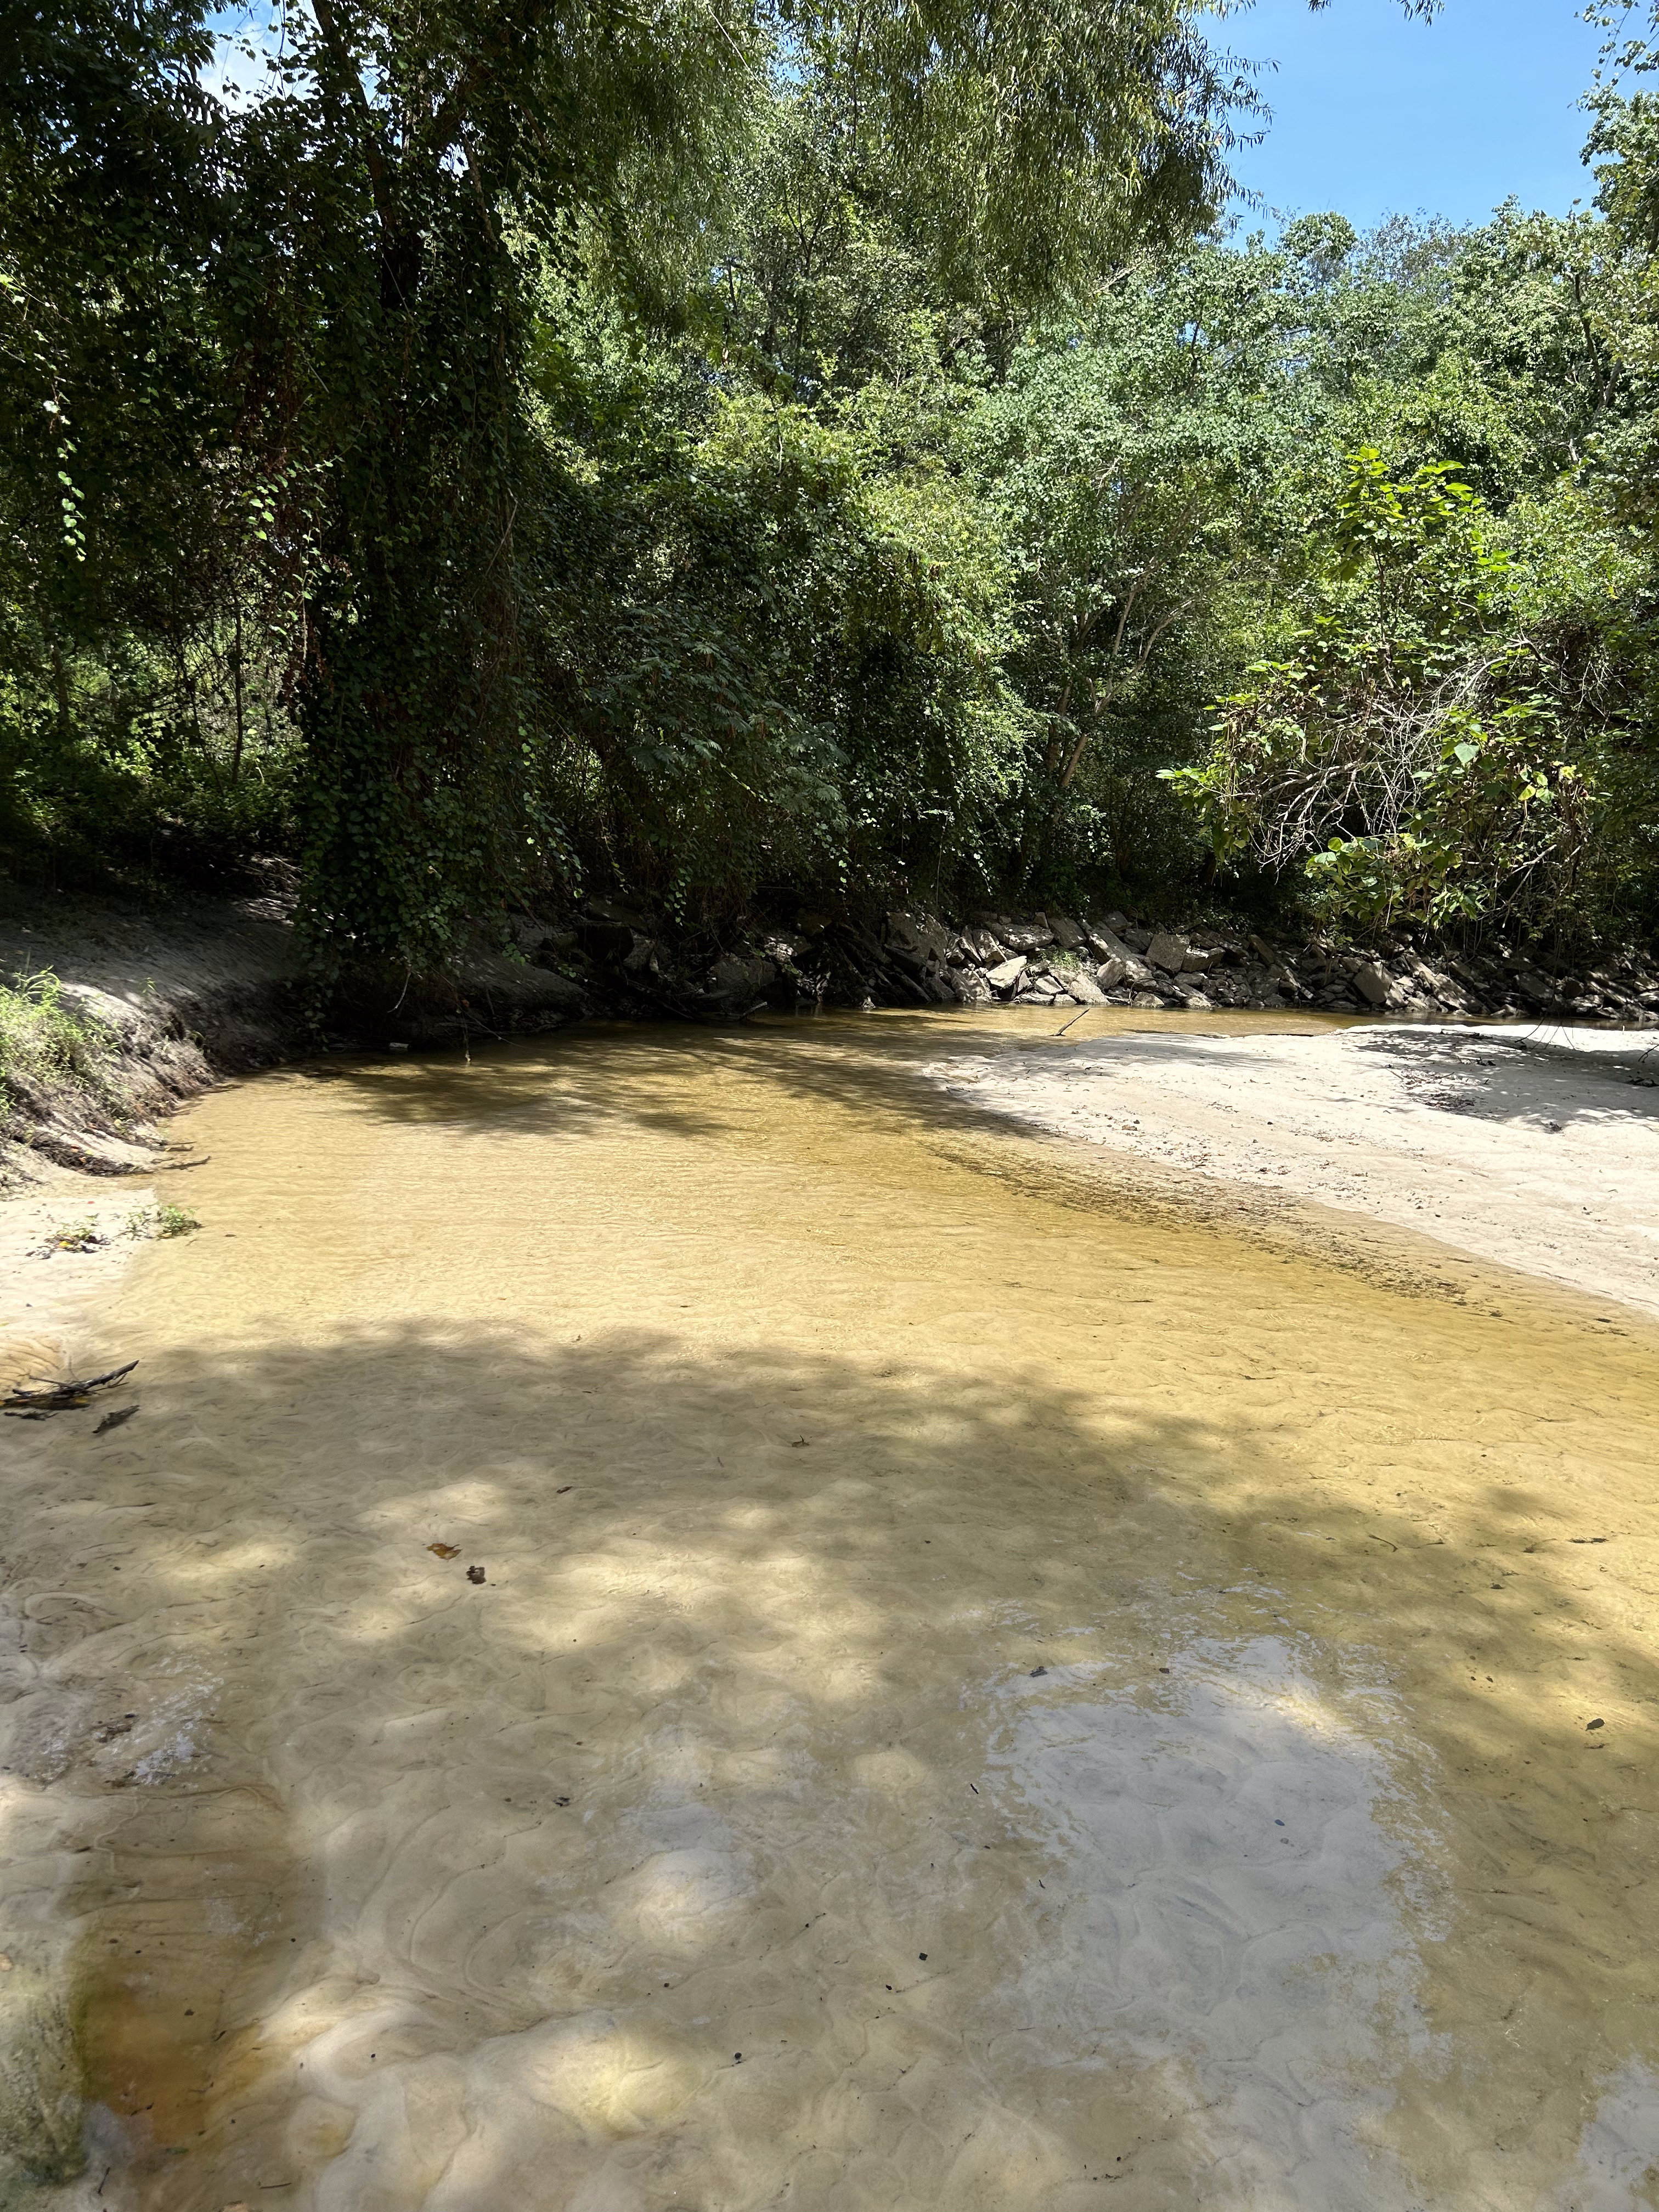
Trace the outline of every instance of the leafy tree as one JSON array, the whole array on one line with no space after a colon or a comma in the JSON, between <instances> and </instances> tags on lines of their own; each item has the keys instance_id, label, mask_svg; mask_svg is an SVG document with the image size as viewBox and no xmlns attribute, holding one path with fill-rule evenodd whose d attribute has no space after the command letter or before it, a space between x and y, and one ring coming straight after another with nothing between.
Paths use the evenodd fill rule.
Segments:
<instances>
[{"instance_id":1,"label":"leafy tree","mask_svg":"<svg viewBox=\"0 0 1659 2212\"><path fill-rule=\"evenodd\" d=\"M1186 757L1202 726L1208 686L1224 672L1231 601L1249 566L1265 554L1266 495L1286 455L1285 413L1266 398L1260 361L1231 310L1231 258L1211 252L1174 267L1145 261L1123 272L1084 325L1041 327L1015 354L1006 382L987 392L969 434L975 464L1020 566L1020 637L1010 670L1041 732L1026 782L1029 796L1024 864L1036 871L1055 860L1057 842L1077 838L1121 868L1127 822L1144 813L1145 784L1156 769ZM1133 788L1140 786L1141 807L1125 810Z\"/></svg>"},{"instance_id":2,"label":"leafy tree","mask_svg":"<svg viewBox=\"0 0 1659 2212\"><path fill-rule=\"evenodd\" d=\"M1267 866L1346 914L1407 909L1442 922L1635 910L1651 877L1655 133L1643 90L1598 97L1599 210L1559 222L1508 207L1476 228L1395 222L1365 238L1333 213L1237 245L1212 230L1232 125L1254 109L1250 72L1210 46L1191 0L1028 0L993 13L970 0L670 0L648 17L547 0L410 10L403 0L311 0L263 50L270 80L240 100L207 96L212 43L191 0L0 2L0 836L176 857L297 839L317 970L439 969L511 905L598 876L653 885L689 915L726 914L756 894L1054 888L1104 872L1188 885L1207 867Z\"/></svg>"},{"instance_id":3,"label":"leafy tree","mask_svg":"<svg viewBox=\"0 0 1659 2212\"><path fill-rule=\"evenodd\" d=\"M13 840L50 824L123 836L133 763L160 768L176 783L184 753L202 749L199 634L232 608L246 486L223 354L204 301L204 272L212 264L216 161L214 110L198 82L210 46L195 10L167 5L133 11L90 0L87 5L0 8L0 820Z\"/></svg>"},{"instance_id":4,"label":"leafy tree","mask_svg":"<svg viewBox=\"0 0 1659 2212\"><path fill-rule=\"evenodd\" d=\"M456 11L315 0L313 23L283 56L285 92L258 107L242 130L241 174L259 180L258 228L279 237L294 272L284 326L259 331L255 380L299 393L297 434L272 413L264 434L273 448L289 434L331 463L307 586L299 705L314 793L309 855L313 945L319 956L441 964L520 875L520 754L530 731L522 647L524 511L532 504L523 432L524 266L538 252L566 259L582 246L624 270L617 238L639 212L647 230L715 207L720 161L748 137L757 76L837 76L859 134L878 130L893 175L910 179L904 214L955 281L1041 295L1103 264L1138 228L1194 220L1220 177L1218 123L1236 91L1193 30L1186 0L1139 0L1104 17L1077 0L987 18L967 0L769 15L738 3L668 5L652 16L520 0Z\"/></svg>"},{"instance_id":5,"label":"leafy tree","mask_svg":"<svg viewBox=\"0 0 1659 2212\"><path fill-rule=\"evenodd\" d=\"M1209 760L1171 778L1196 805L1224 858L1244 853L1275 873L1301 864L1317 902L1334 916L1370 922L1408 916L1437 927L1510 915L1550 921L1590 911L1609 889L1607 851L1618 758L1640 726L1640 664L1621 659L1591 599L1627 595L1632 566L1593 508L1569 494L1516 512L1509 544L1478 496L1441 462L1396 475L1375 448L1351 454L1341 491L1307 526L1317 552L1273 658L1252 665L1244 687L1227 700Z\"/></svg>"},{"instance_id":6,"label":"leafy tree","mask_svg":"<svg viewBox=\"0 0 1659 2212\"><path fill-rule=\"evenodd\" d=\"M596 319L578 346L568 313L539 343L544 436L562 520L547 535L531 630L548 697L544 722L567 735L544 748L549 816L570 823L581 864L665 892L688 915L726 912L762 884L868 888L912 868L938 882L995 840L995 817L1017 778L1024 731L1000 665L1009 640L1009 571L988 514L923 445L911 395L874 386L832 407L808 407L768 392L732 390L666 347L631 353L615 324Z\"/></svg>"}]
</instances>

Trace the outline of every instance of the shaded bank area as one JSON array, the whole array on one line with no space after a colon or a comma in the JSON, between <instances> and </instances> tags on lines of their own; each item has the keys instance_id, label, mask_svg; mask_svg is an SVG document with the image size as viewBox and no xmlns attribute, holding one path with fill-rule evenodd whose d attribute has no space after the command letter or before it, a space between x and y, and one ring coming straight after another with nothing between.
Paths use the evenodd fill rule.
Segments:
<instances>
[{"instance_id":1,"label":"shaded bank area","mask_svg":"<svg viewBox=\"0 0 1659 2212\"><path fill-rule=\"evenodd\" d=\"M1182 932L1123 912L945 917L927 907L811 914L784 890L774 899L787 921L743 914L698 926L659 902L593 898L552 919L521 915L495 950L477 949L447 977L391 972L323 991L296 951L293 870L272 860L244 896L152 909L63 897L0 908L0 1187L73 1175L124 1175L154 1163L161 1121L219 1077L277 1064L319 1050L464 1048L597 1018L724 1024L776 1012L885 1006L1132 1008L1141 1013L1318 1011L1430 1018L1536 1015L1651 1026L1659 1021L1659 976L1645 957L1609 947L1577 963L1501 945L1477 954L1425 959L1417 932L1382 938L1364 951L1319 937L1276 941L1210 927Z\"/></svg>"},{"instance_id":2,"label":"shaded bank area","mask_svg":"<svg viewBox=\"0 0 1659 2212\"><path fill-rule=\"evenodd\" d=\"M306 980L294 939L292 872L272 863L270 881L231 900L177 899L151 909L74 896L9 898L0 908L0 1184L52 1182L55 1170L83 1176L122 1175L151 1164L160 1142L158 1123L219 1078L276 1064L320 1047L382 1042L389 1030L386 1006L343 999L325 1010ZM586 1010L582 992L566 977L520 958L478 954L450 981L421 988L406 981L400 1035L441 1043L557 1028ZM27 1033L40 982L76 1031L67 1051L40 1050Z\"/></svg>"},{"instance_id":3,"label":"shaded bank area","mask_svg":"<svg viewBox=\"0 0 1659 2212\"><path fill-rule=\"evenodd\" d=\"M1084 1155L941 1100L922 1076L937 1025L893 1017L739 1031L586 1031L445 1066L339 1063L260 1079L193 1108L201 1236L143 1251L124 1298L57 1351L140 1353L135 1416L118 1428L7 1423L11 1702L4 1786L7 1955L73 1991L88 2168L37 2203L635 2212L687 2204L1031 2209L1125 2205L1636 2207L1659 2148L1659 2029L1651 2004L1658 1517L1644 1470L1657 1400L1652 1338L1497 1271L1376 1270L1180 1212Z\"/></svg>"}]
</instances>

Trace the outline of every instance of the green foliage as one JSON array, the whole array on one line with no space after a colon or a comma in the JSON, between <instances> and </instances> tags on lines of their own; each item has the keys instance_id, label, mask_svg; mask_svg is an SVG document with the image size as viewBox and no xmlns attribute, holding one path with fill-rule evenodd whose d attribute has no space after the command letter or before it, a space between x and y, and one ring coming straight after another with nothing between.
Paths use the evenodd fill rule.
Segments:
<instances>
[{"instance_id":1,"label":"green foliage","mask_svg":"<svg viewBox=\"0 0 1659 2212\"><path fill-rule=\"evenodd\" d=\"M1088 326L1039 326L1014 353L1006 379L981 398L965 444L1016 562L1021 605L1010 673L1032 712L1035 739L1024 778L1020 866L1029 878L1066 866L1105 865L1127 878L1149 854L1178 865L1177 840L1152 823L1158 769L1188 757L1212 684L1225 672L1233 602L1251 565L1264 554L1265 502L1275 469L1285 465L1285 422L1261 399L1256 363L1241 347L1227 293L1231 258L1210 253L1175 269L1154 262L1126 272L1097 303Z\"/></svg>"},{"instance_id":2,"label":"green foliage","mask_svg":"<svg viewBox=\"0 0 1659 2212\"><path fill-rule=\"evenodd\" d=\"M925 447L929 428L906 396L876 387L821 410L699 378L684 383L668 357L629 360L602 325L580 352L547 336L538 349L549 478L556 481L559 526L546 538L534 623L536 692L561 741L536 749L544 809L587 872L614 869L697 914L742 901L763 884L845 885L913 867L939 876L994 834L995 813L1018 766L1018 710L1002 680L1008 577L987 512Z\"/></svg>"},{"instance_id":3,"label":"green foliage","mask_svg":"<svg viewBox=\"0 0 1659 2212\"><path fill-rule=\"evenodd\" d=\"M1304 216L1274 245L1215 233L1232 131L1256 112L1250 71L1212 44L1193 0L1019 0L991 15L970 0L666 0L649 12L545 0L313 0L249 47L254 92L210 97L216 43L192 0L0 0L0 844L15 865L153 877L288 851L301 861L301 933L317 980L445 969L514 908L599 885L649 887L690 920L720 920L757 896L1050 896L1115 882L1180 897L1205 880L1310 900L1339 921L1401 915L1471 929L1499 915L1555 929L1657 913L1650 647L1659 453L1659 133L1632 46L1628 89L1596 95L1597 210L1557 222L1508 206L1474 229Z\"/></svg>"},{"instance_id":4,"label":"green foliage","mask_svg":"<svg viewBox=\"0 0 1659 2212\"><path fill-rule=\"evenodd\" d=\"M82 1253L102 1248L106 1241L91 1216L78 1221L58 1225L50 1231L40 1252L43 1257L60 1252Z\"/></svg>"},{"instance_id":5,"label":"green foliage","mask_svg":"<svg viewBox=\"0 0 1659 2212\"><path fill-rule=\"evenodd\" d=\"M184 1207L173 1202L135 1209L127 1218L124 1234L135 1240L168 1240L197 1232L202 1225L198 1218Z\"/></svg>"},{"instance_id":6,"label":"green foliage","mask_svg":"<svg viewBox=\"0 0 1659 2212\"><path fill-rule=\"evenodd\" d=\"M76 1000L65 996L58 978L48 969L20 976L10 986L0 984L0 1118L10 1117L20 1103L36 1103L67 1089L77 1087L102 1097L106 1091L118 1048L114 1034Z\"/></svg>"},{"instance_id":7,"label":"green foliage","mask_svg":"<svg viewBox=\"0 0 1659 2212\"><path fill-rule=\"evenodd\" d=\"M1170 778L1195 805L1223 859L1243 853L1272 871L1302 864L1316 906L1332 918L1374 922L1408 916L1439 927L1499 917L1596 919L1616 890L1619 854L1611 765L1640 738L1639 671L1606 621L1635 581L1600 516L1569 492L1517 511L1505 546L1486 506L1440 462L1397 477L1372 447L1352 454L1337 495L1307 520L1308 574L1269 659L1252 664L1244 687L1227 699L1208 760ZM1593 574L1606 597L1592 608L1584 588Z\"/></svg>"},{"instance_id":8,"label":"green foliage","mask_svg":"<svg viewBox=\"0 0 1659 2212\"><path fill-rule=\"evenodd\" d=\"M320 1L285 52L283 94L250 113L236 137L235 173L300 279L272 308L251 286L226 295L228 325L250 349L265 450L326 456L325 487L304 478L279 525L302 596L305 641L294 690L307 772L305 925L315 964L445 966L499 908L531 890L531 860L561 847L546 814L574 763L549 761L550 740L592 739L635 817L687 847L680 874L712 837L732 852L733 878L758 871L777 823L787 850L805 822L820 847L839 836L826 747L871 650L838 667L825 639L854 627L864 597L891 605L885 639L921 633L896 563L872 551L864 517L815 533L808 502L834 500L835 459L780 422L775 483L744 457L760 429L729 426L712 447L708 514L669 509L660 566L686 580L726 566L751 517L768 544L763 557L737 556L739 616L715 639L684 624L683 591L642 591L600 610L600 638L629 641L592 675L591 605L575 623L578 667L555 667L561 631L532 634L530 564L558 573L543 534L561 501L526 420L526 271L580 253L638 283L653 273L629 231L670 246L677 222L720 207L722 165L752 143L768 103L814 109L842 185L884 172L885 221L957 293L1039 297L1104 264L1130 234L1189 221L1210 202L1232 90L1192 29L1188 0L1140 0L1103 18L1078 1L1011 14L994 39L967 0L858 11L672 4L652 14L503 4L456 11ZM849 830L882 819L891 779L848 762ZM790 551L808 562L806 635L786 639ZM600 534L638 552L625 509ZM823 586L840 574L849 603L826 618ZM939 753L939 717L930 704L918 742ZM903 681L937 692L921 656ZM545 728L562 708L578 727Z\"/></svg>"}]
</instances>

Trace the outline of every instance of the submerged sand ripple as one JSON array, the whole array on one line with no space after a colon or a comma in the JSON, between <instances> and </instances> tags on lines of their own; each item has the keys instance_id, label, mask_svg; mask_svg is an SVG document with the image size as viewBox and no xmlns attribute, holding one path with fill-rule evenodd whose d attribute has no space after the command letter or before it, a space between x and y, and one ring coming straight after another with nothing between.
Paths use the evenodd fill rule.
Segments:
<instances>
[{"instance_id":1,"label":"submerged sand ripple","mask_svg":"<svg viewBox=\"0 0 1659 2212\"><path fill-rule=\"evenodd\" d=\"M784 2203L842 2212L1075 2212L1085 2206L1621 2212L1654 2201L1659 2045L1653 2001L1656 1520L1644 1459L1657 1399L1651 1344L1494 1274L1431 1298L1138 1206L1076 1158L941 1107L915 1071L937 1048L920 1023L573 1038L452 1067L337 1068L264 1079L202 1105L201 1238L152 1250L98 1328L145 1364L140 1416L102 1440L64 1423L10 1432L3 1943L22 1968L83 1992L88 2172L14 2201L191 2212L245 2201L325 2212L722 2212Z\"/></svg>"}]
</instances>

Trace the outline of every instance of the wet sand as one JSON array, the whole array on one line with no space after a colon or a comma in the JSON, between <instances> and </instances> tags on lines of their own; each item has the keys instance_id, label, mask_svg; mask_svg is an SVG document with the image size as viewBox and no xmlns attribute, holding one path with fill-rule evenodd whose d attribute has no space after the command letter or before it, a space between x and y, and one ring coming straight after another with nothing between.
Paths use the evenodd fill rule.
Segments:
<instances>
[{"instance_id":1,"label":"wet sand","mask_svg":"<svg viewBox=\"0 0 1659 2212\"><path fill-rule=\"evenodd\" d=\"M1259 1212L1285 1199L1361 1214L1659 1317L1659 1039L1652 1032L1530 1024L1308 1024L1301 1034L1250 1032L1226 1016L1175 1028L1114 1010L996 1039L990 1051L954 1054L931 1071L948 1093L1036 1127L1231 1188Z\"/></svg>"},{"instance_id":2,"label":"wet sand","mask_svg":"<svg viewBox=\"0 0 1659 2212\"><path fill-rule=\"evenodd\" d=\"M61 1358L143 1356L137 1417L99 1438L86 1415L5 1426L7 1736L0 1778L0 2145L42 2155L20 2083L53 2041L51 1984L72 1988L89 2098L83 2176L0 2202L196 2212L243 2203L319 2212L1056 2211L1240 2205L1258 2212L1614 2212L1653 2203L1659 2147L1659 1949L1655 1331L1546 1286L1332 1216L1300 1249L1122 1177L1115 1162L939 1096L939 1021L888 1016L724 1032L587 1031L459 1063L332 1065L267 1076L204 1100L180 1126L212 1162L189 1178L200 1236L140 1249L125 1283L68 1326ZM995 1052L1028 1021L949 1015L953 1050Z\"/></svg>"}]
</instances>

